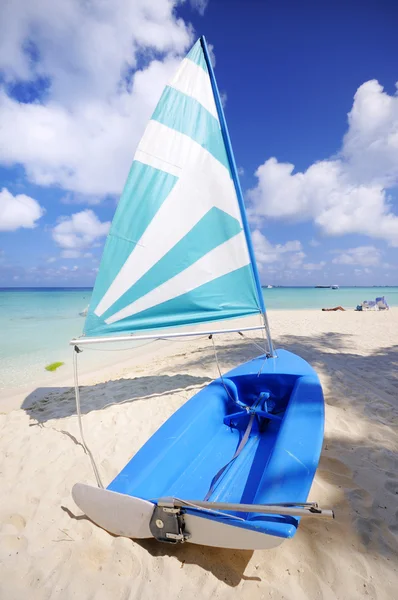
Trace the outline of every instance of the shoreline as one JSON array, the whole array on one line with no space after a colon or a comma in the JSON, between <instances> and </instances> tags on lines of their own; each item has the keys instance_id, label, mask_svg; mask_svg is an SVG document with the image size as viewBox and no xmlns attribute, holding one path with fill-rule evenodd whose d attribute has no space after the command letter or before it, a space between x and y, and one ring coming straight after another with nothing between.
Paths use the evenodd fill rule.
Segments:
<instances>
[{"instance_id":1,"label":"shoreline","mask_svg":"<svg viewBox=\"0 0 398 600\"><path fill-rule=\"evenodd\" d=\"M129 342L84 347L83 353L79 354L78 365L79 385L87 385L106 379L117 379L128 369L140 368L149 357L159 355L170 356L176 348L177 344L182 348L189 346L195 347L195 342L198 338L193 337L188 339L136 341L132 338L131 342L134 346L128 347ZM72 360L68 360L59 370L52 373L43 372L43 377L38 379L27 385L0 388L0 414L6 414L12 410L29 407L31 403L39 401L48 394L60 393L73 387L74 383ZM388 311L358 311L346 309L345 311L324 311L317 309L274 309L267 311L271 329L271 335L273 335L272 326L273 315L279 317L295 314L308 317L320 313L324 316L343 313L360 315L359 324L365 314L381 316L381 314L398 314L398 307L393 307ZM228 321L230 327L257 325L258 321L257 317L249 317L237 320L232 319ZM215 329L226 326L226 321L211 324ZM196 327L198 330L212 327L208 324L204 324ZM231 334L216 336L221 339ZM70 356L72 356L72 346L70 346ZM330 322L334 326L337 322Z\"/></svg>"},{"instance_id":2,"label":"shoreline","mask_svg":"<svg viewBox=\"0 0 398 600\"><path fill-rule=\"evenodd\" d=\"M110 344L85 346L78 359L78 373L80 385L88 385L102 380L121 377L125 370L141 366L142 362L159 355L170 356L179 348L183 349L189 344L195 345L196 337L171 340L161 340L157 339L144 341L135 340L132 336L131 342L114 342ZM0 414L5 414L11 411L29 407L32 402L37 402L50 393L60 393L74 386L74 381L72 360L71 359L53 373L43 372L43 377L38 379L27 385L7 387L0 389ZM200 337L200 330L258 325L258 316L217 322L192 326L189 330L197 330ZM169 329L176 332L187 330L186 327ZM72 346L70 346L70 356L72 356Z\"/></svg>"}]
</instances>

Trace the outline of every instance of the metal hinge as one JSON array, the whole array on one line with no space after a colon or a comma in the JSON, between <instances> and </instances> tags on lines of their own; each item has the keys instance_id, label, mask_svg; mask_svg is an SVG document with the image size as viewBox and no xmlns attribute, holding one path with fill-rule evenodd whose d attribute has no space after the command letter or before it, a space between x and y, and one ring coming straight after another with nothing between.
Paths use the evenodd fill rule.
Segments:
<instances>
[{"instance_id":1,"label":"metal hinge","mask_svg":"<svg viewBox=\"0 0 398 600\"><path fill-rule=\"evenodd\" d=\"M150 522L150 529L152 534L158 541L175 544L179 543L183 543L190 538L190 534L185 530L184 514L180 507L173 506L172 500L165 500L161 499L155 507Z\"/></svg>"},{"instance_id":2,"label":"metal hinge","mask_svg":"<svg viewBox=\"0 0 398 600\"><path fill-rule=\"evenodd\" d=\"M183 543L184 542L186 538L184 534L183 533L177 534L170 533L166 533L166 537L171 540L175 540L177 542L179 541Z\"/></svg>"}]
</instances>

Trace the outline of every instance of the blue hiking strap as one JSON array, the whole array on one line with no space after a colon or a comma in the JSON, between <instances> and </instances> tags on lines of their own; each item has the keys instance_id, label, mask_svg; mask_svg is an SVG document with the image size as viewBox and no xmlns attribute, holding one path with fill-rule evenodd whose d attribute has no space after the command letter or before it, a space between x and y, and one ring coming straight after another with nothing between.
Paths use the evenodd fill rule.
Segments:
<instances>
[{"instance_id":1,"label":"blue hiking strap","mask_svg":"<svg viewBox=\"0 0 398 600\"><path fill-rule=\"evenodd\" d=\"M247 427L239 445L233 456L229 462L220 469L214 477L212 481L209 489L203 501L208 501L213 492L216 485L218 481L227 468L228 468L239 455L242 451L248 441L256 414L252 413L249 420Z\"/></svg>"}]
</instances>

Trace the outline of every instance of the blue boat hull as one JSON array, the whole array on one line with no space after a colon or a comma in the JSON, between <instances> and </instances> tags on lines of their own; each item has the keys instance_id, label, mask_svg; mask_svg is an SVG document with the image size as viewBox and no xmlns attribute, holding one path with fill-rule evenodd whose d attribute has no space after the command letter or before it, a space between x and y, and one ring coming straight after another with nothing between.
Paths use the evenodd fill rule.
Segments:
<instances>
[{"instance_id":1,"label":"blue boat hull","mask_svg":"<svg viewBox=\"0 0 398 600\"><path fill-rule=\"evenodd\" d=\"M279 350L276 358L267 359L263 356L239 366L210 384L185 403L146 443L111 483L106 490L155 503L160 498L169 496L188 500L203 500L210 490L209 501L251 504L301 503L306 501L318 464L322 447L324 427L324 402L321 385L315 371L301 358L287 351ZM186 514L237 528L280 538L290 538L296 533L300 518L284 515L271 515L251 513L236 513L240 520L186 508ZM248 428L250 414L239 407L239 402L251 408L258 407L247 442L235 460L231 462L214 484L214 478L221 469L230 462Z\"/></svg>"}]
</instances>

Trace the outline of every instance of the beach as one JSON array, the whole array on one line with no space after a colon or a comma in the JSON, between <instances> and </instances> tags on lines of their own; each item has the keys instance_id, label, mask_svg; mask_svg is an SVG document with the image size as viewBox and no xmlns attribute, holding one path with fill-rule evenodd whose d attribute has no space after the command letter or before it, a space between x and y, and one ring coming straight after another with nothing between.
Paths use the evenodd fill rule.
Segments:
<instances>
[{"instance_id":1,"label":"beach","mask_svg":"<svg viewBox=\"0 0 398 600\"><path fill-rule=\"evenodd\" d=\"M335 521L303 519L295 537L272 551L233 551L185 544L175 547L148 540L138 542L108 534L84 517L71 499L71 487L78 481L96 485L91 466L81 444L76 416L71 363L30 386L3 389L0 399L0 463L2 498L0 513L0 598L6 600L34 599L164 599L189 598L302 600L329 599L349 600L360 598L388 600L396 597L398 585L398 307L382 312L323 312L319 310L269 310L269 320L276 347L298 353L317 370L323 386L326 410L325 435L321 459L309 498L335 510ZM100 366L91 367L88 350L82 353L81 400L86 441L95 456L104 484L108 484L155 430L194 393L218 375L211 343L205 335L193 341L159 341L104 356ZM253 342L264 343L258 331L241 338L237 333L215 338L222 371L260 354Z\"/></svg>"}]
</instances>

